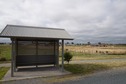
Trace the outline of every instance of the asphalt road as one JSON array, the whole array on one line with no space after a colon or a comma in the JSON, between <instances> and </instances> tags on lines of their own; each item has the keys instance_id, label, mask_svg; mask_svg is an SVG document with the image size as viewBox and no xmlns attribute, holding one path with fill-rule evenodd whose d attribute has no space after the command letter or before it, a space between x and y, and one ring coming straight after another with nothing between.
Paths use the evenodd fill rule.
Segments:
<instances>
[{"instance_id":1,"label":"asphalt road","mask_svg":"<svg viewBox=\"0 0 126 84\"><path fill-rule=\"evenodd\" d=\"M61 84L126 84L126 68L118 68L120 69L109 70L111 71L106 71L94 74L90 76L81 78L81 79L69 81L67 81L63 83L58 83Z\"/></svg>"}]
</instances>

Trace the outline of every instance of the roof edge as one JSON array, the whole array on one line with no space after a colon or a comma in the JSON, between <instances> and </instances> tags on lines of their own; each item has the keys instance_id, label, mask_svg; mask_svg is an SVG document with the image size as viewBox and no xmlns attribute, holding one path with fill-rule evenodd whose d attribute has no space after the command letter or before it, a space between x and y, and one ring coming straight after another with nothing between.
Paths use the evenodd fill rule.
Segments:
<instances>
[{"instance_id":1,"label":"roof edge","mask_svg":"<svg viewBox=\"0 0 126 84\"><path fill-rule=\"evenodd\" d=\"M7 27L9 25L6 25L2 31L1 30L0 36L2 36L2 34Z\"/></svg>"},{"instance_id":2,"label":"roof edge","mask_svg":"<svg viewBox=\"0 0 126 84\"><path fill-rule=\"evenodd\" d=\"M38 37L26 37L14 36L0 36L0 37L5 38L30 38L43 39L53 39L66 40L74 40L74 38L50 38Z\"/></svg>"},{"instance_id":3,"label":"roof edge","mask_svg":"<svg viewBox=\"0 0 126 84\"><path fill-rule=\"evenodd\" d=\"M45 27L33 26L23 25L19 25L7 24L6 27L8 26L17 27L22 27L33 28L46 29L50 29L54 30L52 29L57 30L64 30L66 29L60 28L56 28L52 27L54 28L49 27Z\"/></svg>"}]
</instances>

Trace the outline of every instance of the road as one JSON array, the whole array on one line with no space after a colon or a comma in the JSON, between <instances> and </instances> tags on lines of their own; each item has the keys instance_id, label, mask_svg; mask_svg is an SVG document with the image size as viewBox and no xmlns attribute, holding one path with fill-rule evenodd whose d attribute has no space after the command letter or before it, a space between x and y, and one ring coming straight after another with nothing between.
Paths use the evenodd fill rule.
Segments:
<instances>
[{"instance_id":1,"label":"road","mask_svg":"<svg viewBox=\"0 0 126 84\"><path fill-rule=\"evenodd\" d=\"M67 81L63 83L57 83L60 84L126 84L126 68L118 68L120 69L115 69L111 70L98 73L91 75L92 76L82 77L82 78L77 80Z\"/></svg>"}]
</instances>

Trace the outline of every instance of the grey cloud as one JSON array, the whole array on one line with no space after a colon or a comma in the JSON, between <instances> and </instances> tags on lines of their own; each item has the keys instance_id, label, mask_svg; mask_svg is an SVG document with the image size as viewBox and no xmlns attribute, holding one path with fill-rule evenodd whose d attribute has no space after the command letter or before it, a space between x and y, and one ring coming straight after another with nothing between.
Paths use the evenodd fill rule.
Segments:
<instances>
[{"instance_id":1,"label":"grey cloud","mask_svg":"<svg viewBox=\"0 0 126 84\"><path fill-rule=\"evenodd\" d=\"M125 33L126 29L126 4L126 0L11 0L13 1L7 0L4 0L0 1L0 23L1 21L0 27L0 31L3 29L6 24L13 24L26 25L41 26L52 27L65 28L71 35L75 37L75 42L89 42L87 41L96 42L100 42L98 41L105 42L113 42L122 43L120 42L126 43L126 39L125 41L126 35ZM116 38L116 42L115 40Z\"/></svg>"}]
</instances>

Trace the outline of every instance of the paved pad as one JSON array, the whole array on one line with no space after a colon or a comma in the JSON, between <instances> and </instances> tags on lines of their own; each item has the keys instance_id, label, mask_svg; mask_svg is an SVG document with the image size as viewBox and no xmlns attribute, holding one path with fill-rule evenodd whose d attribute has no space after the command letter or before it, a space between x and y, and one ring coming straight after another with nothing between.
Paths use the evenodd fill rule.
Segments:
<instances>
[{"instance_id":1,"label":"paved pad","mask_svg":"<svg viewBox=\"0 0 126 84\"><path fill-rule=\"evenodd\" d=\"M14 77L11 77L11 68L4 77L3 80L6 80L4 81L9 80L14 80L23 79L30 78L41 77L45 77L56 76L70 74L70 72L64 71L63 73L61 69L53 66L45 66L47 67L43 66L45 67L38 66L40 67L35 68L37 67L20 67L17 72L14 72Z\"/></svg>"}]
</instances>

